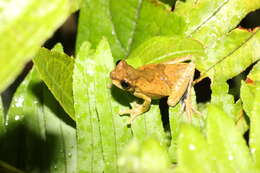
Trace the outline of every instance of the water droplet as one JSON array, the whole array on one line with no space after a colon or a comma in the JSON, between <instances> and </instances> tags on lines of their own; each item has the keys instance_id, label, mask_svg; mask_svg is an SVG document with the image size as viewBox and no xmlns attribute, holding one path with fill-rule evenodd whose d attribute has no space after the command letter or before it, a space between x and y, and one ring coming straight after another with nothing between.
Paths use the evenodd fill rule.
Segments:
<instances>
[{"instance_id":1,"label":"water droplet","mask_svg":"<svg viewBox=\"0 0 260 173\"><path fill-rule=\"evenodd\" d=\"M72 153L68 153L68 157L71 157L72 155Z\"/></svg>"},{"instance_id":2,"label":"water droplet","mask_svg":"<svg viewBox=\"0 0 260 173\"><path fill-rule=\"evenodd\" d=\"M231 155L229 155L228 158L228 160L233 160L233 156Z\"/></svg>"},{"instance_id":3,"label":"water droplet","mask_svg":"<svg viewBox=\"0 0 260 173\"><path fill-rule=\"evenodd\" d=\"M116 35L115 31L113 29L112 31L112 35Z\"/></svg>"},{"instance_id":4,"label":"water droplet","mask_svg":"<svg viewBox=\"0 0 260 173\"><path fill-rule=\"evenodd\" d=\"M15 115L14 119L17 121L21 118L20 117L19 115Z\"/></svg>"},{"instance_id":5,"label":"water droplet","mask_svg":"<svg viewBox=\"0 0 260 173\"><path fill-rule=\"evenodd\" d=\"M189 144L189 149L191 150L195 150L196 148L193 144Z\"/></svg>"},{"instance_id":6,"label":"water droplet","mask_svg":"<svg viewBox=\"0 0 260 173\"><path fill-rule=\"evenodd\" d=\"M15 99L15 103L16 101L15 106L18 107L22 107L23 106L24 98L25 97L17 97L19 98Z\"/></svg>"},{"instance_id":7,"label":"water droplet","mask_svg":"<svg viewBox=\"0 0 260 173\"><path fill-rule=\"evenodd\" d=\"M58 166L54 165L54 169L57 169L57 167Z\"/></svg>"},{"instance_id":8,"label":"water droplet","mask_svg":"<svg viewBox=\"0 0 260 173\"><path fill-rule=\"evenodd\" d=\"M251 148L250 150L252 154L255 153L256 149L255 148Z\"/></svg>"},{"instance_id":9,"label":"water droplet","mask_svg":"<svg viewBox=\"0 0 260 173\"><path fill-rule=\"evenodd\" d=\"M5 126L8 126L9 118L9 116L6 117Z\"/></svg>"}]
</instances>

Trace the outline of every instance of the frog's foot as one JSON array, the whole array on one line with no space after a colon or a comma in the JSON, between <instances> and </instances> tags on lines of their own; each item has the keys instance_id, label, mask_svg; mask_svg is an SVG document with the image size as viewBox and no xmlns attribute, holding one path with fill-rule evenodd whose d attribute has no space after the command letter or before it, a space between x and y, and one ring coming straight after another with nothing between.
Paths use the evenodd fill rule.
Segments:
<instances>
[{"instance_id":1,"label":"frog's foot","mask_svg":"<svg viewBox=\"0 0 260 173\"><path fill-rule=\"evenodd\" d=\"M139 116L140 115L145 112L145 108L144 110L143 105L134 104L136 105L133 107L133 109L124 110L119 112L120 115L129 114L130 116L127 122L128 125L131 125L135 118Z\"/></svg>"},{"instance_id":2,"label":"frog's foot","mask_svg":"<svg viewBox=\"0 0 260 173\"><path fill-rule=\"evenodd\" d=\"M185 111L190 122L192 121L192 116L193 114L200 115L201 115L201 113L193 107L191 103L190 98L187 98L183 100L182 107L182 111Z\"/></svg>"},{"instance_id":3,"label":"frog's foot","mask_svg":"<svg viewBox=\"0 0 260 173\"><path fill-rule=\"evenodd\" d=\"M130 114L130 117L127 124L130 125L131 125L131 124L136 117L145 112L148 111L149 107L150 107L151 99L151 98L141 93L139 93L135 92L134 95L135 96L144 100L143 104L138 104L135 102L131 104L132 109L127 110L123 111L120 111L120 115L126 114Z\"/></svg>"}]
</instances>

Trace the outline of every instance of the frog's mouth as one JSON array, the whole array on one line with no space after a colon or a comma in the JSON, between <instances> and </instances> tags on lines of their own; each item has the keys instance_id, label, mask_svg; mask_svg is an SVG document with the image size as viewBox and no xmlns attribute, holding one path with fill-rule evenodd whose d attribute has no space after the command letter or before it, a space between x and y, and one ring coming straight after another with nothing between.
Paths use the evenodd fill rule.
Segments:
<instances>
[{"instance_id":1,"label":"frog's mouth","mask_svg":"<svg viewBox=\"0 0 260 173\"><path fill-rule=\"evenodd\" d=\"M125 90L121 85L119 81L117 80L112 80L113 85L114 85L119 88L123 90Z\"/></svg>"},{"instance_id":2,"label":"frog's mouth","mask_svg":"<svg viewBox=\"0 0 260 173\"><path fill-rule=\"evenodd\" d=\"M129 92L133 92L134 90L134 89L131 85L131 84L127 82L127 85L129 86L125 86L122 81L123 81L125 80L118 81L120 80L112 80L112 83L117 87L121 89Z\"/></svg>"}]
</instances>

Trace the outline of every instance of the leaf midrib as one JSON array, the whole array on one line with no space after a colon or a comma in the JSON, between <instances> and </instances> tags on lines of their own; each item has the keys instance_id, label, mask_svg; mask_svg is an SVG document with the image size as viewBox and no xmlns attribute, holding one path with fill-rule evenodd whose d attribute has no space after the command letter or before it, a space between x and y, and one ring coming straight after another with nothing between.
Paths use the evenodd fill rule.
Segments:
<instances>
[{"instance_id":1,"label":"leaf midrib","mask_svg":"<svg viewBox=\"0 0 260 173\"><path fill-rule=\"evenodd\" d=\"M239 49L248 43L260 30L259 28L257 31L253 33L245 40L239 45L236 47L225 56L219 60L210 67L205 71L202 73L204 74L208 72L214 68L216 66L229 57Z\"/></svg>"}]
</instances>

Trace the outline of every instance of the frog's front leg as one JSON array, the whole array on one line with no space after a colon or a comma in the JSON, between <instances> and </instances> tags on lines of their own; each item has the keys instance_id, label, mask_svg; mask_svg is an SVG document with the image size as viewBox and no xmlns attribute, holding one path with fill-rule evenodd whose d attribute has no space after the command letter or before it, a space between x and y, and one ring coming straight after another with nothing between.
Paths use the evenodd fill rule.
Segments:
<instances>
[{"instance_id":1,"label":"frog's front leg","mask_svg":"<svg viewBox=\"0 0 260 173\"><path fill-rule=\"evenodd\" d=\"M151 98L141 93L135 92L134 95L135 96L144 100L143 104L139 105L141 104L135 104L135 106L128 110L122 111L121 110L120 115L126 114L130 114L130 117L127 124L131 124L136 117L145 112L149 109L151 102Z\"/></svg>"}]
</instances>

